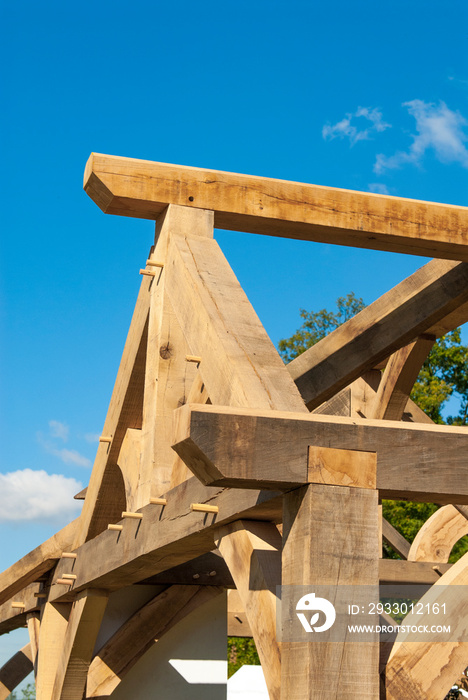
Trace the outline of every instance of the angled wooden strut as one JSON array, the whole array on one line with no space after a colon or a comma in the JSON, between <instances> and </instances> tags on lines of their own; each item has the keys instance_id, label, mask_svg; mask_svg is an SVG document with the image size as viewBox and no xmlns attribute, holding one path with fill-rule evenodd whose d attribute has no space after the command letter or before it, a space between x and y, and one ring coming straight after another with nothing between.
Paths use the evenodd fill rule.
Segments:
<instances>
[{"instance_id":1,"label":"angled wooden strut","mask_svg":"<svg viewBox=\"0 0 468 700\"><path fill-rule=\"evenodd\" d=\"M64 637L52 694L52 700L82 700L84 690L85 690L88 668L91 661L95 643L108 600L108 592L98 589L84 591L78 595L71 610L68 623Z\"/></svg>"},{"instance_id":2,"label":"angled wooden strut","mask_svg":"<svg viewBox=\"0 0 468 700\"><path fill-rule=\"evenodd\" d=\"M468 534L468 520L452 505L448 504L436 511L423 525L416 536L408 553L408 560L415 561L447 562L453 547L457 541Z\"/></svg>"},{"instance_id":3,"label":"angled wooden strut","mask_svg":"<svg viewBox=\"0 0 468 700\"><path fill-rule=\"evenodd\" d=\"M468 584L468 554L466 554L434 584L421 600L425 613L420 615L410 614L405 618L405 631L413 625L431 627L441 625L441 617L432 611L438 610L440 605L446 604L443 625L451 627L450 641L444 641L435 634L430 642L411 640L411 632L400 632L390 655L386 671L387 700L419 700L423 698L434 700L444 696L450 689L451 685L459 678L467 664L468 653L467 628L466 622L468 615Z\"/></svg>"},{"instance_id":4,"label":"angled wooden strut","mask_svg":"<svg viewBox=\"0 0 468 700\"><path fill-rule=\"evenodd\" d=\"M375 249L453 259L468 259L466 248L468 241L468 213L466 208L284 181L246 175L97 154L92 154L87 164L84 179L84 190L107 213L155 220L168 204L215 210L215 228L226 229Z\"/></svg>"},{"instance_id":5,"label":"angled wooden strut","mask_svg":"<svg viewBox=\"0 0 468 700\"><path fill-rule=\"evenodd\" d=\"M5 700L10 694L29 674L33 669L32 653L30 644L27 644L9 659L0 669L0 700Z\"/></svg>"},{"instance_id":6,"label":"angled wooden strut","mask_svg":"<svg viewBox=\"0 0 468 700\"><path fill-rule=\"evenodd\" d=\"M288 364L288 369L310 410L314 409L390 355L425 334L436 337L449 331L468 320L468 264L433 260L363 310Z\"/></svg>"},{"instance_id":7,"label":"angled wooden strut","mask_svg":"<svg viewBox=\"0 0 468 700\"><path fill-rule=\"evenodd\" d=\"M281 585L281 536L273 523L265 523L238 521L215 531L215 541L231 572L251 629L253 634L268 688L270 700L279 700L281 689L281 663L280 648L276 631L276 623L278 596L277 587Z\"/></svg>"},{"instance_id":8,"label":"angled wooden strut","mask_svg":"<svg viewBox=\"0 0 468 700\"><path fill-rule=\"evenodd\" d=\"M160 593L136 612L131 618L124 623L96 654L89 668L87 683L86 698L102 698L111 695L126 675L148 649L152 646L181 620L197 608L213 598L223 593L223 589L215 586L172 586Z\"/></svg>"}]
</instances>

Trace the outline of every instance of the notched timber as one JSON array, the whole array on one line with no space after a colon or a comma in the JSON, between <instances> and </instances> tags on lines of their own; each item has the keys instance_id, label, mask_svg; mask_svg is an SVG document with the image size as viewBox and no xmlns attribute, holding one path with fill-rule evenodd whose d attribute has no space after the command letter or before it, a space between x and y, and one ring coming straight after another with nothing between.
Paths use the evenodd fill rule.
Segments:
<instances>
[{"instance_id":1,"label":"notched timber","mask_svg":"<svg viewBox=\"0 0 468 700\"><path fill-rule=\"evenodd\" d=\"M155 220L169 203L214 211L214 224L216 228L412 254L453 259L468 260L468 210L464 207L427 202L253 176L93 153L87 162L84 178L84 190L105 213Z\"/></svg>"},{"instance_id":2,"label":"notched timber","mask_svg":"<svg viewBox=\"0 0 468 700\"><path fill-rule=\"evenodd\" d=\"M468 503L468 428L462 427L347 418L313 414L307 415L276 411L265 411L193 404L182 407L176 411L174 449L198 477L211 485L245 488L280 488L285 490L309 483L308 464L308 451L310 446L377 453L377 488L383 498L445 503L455 502Z\"/></svg>"}]
</instances>

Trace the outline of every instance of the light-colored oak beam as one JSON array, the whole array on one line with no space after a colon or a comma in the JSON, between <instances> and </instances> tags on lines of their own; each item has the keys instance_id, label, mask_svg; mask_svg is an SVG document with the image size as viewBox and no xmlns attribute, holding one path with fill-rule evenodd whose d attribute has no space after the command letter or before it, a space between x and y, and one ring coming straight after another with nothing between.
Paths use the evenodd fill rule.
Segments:
<instances>
[{"instance_id":1,"label":"light-colored oak beam","mask_svg":"<svg viewBox=\"0 0 468 700\"><path fill-rule=\"evenodd\" d=\"M301 591L320 586L330 586L332 591L339 585L375 587L378 591L378 494L375 490L311 484L292 491L284 496L282 575L283 592L290 587L299 586ZM376 700L379 686L379 642L377 633L371 642L350 642L345 638L338 641L312 641L306 638L300 639L294 634L293 640L283 636L281 648L281 699L286 700L305 700L319 698L358 698ZM284 602L284 592L281 610L283 635L297 623L295 612Z\"/></svg>"},{"instance_id":2,"label":"light-colored oak beam","mask_svg":"<svg viewBox=\"0 0 468 700\"><path fill-rule=\"evenodd\" d=\"M382 538L404 559L408 559L408 555L410 550L411 545L406 538L401 535L385 518L382 518Z\"/></svg>"},{"instance_id":3,"label":"light-colored oak beam","mask_svg":"<svg viewBox=\"0 0 468 700\"><path fill-rule=\"evenodd\" d=\"M423 334L438 336L441 329L440 324L444 320L444 333L468 319L468 265L449 261L432 260L402 282L292 361L287 366L310 410L318 407L378 363ZM463 319L456 309L463 309L467 314ZM456 323L450 328L448 322L450 318Z\"/></svg>"},{"instance_id":4,"label":"light-colored oak beam","mask_svg":"<svg viewBox=\"0 0 468 700\"><path fill-rule=\"evenodd\" d=\"M105 213L155 220L168 204L213 210L217 228L412 254L468 260L468 211L464 207L426 202L232 173L92 153L87 163L84 178L84 190Z\"/></svg>"},{"instance_id":5,"label":"light-colored oak beam","mask_svg":"<svg viewBox=\"0 0 468 700\"><path fill-rule=\"evenodd\" d=\"M19 591L51 570L60 558L63 551L69 550L72 545L76 530L78 520L74 520L46 541L20 559L0 574L0 605Z\"/></svg>"},{"instance_id":6,"label":"light-colored oak beam","mask_svg":"<svg viewBox=\"0 0 468 700\"><path fill-rule=\"evenodd\" d=\"M6 700L10 694L29 674L33 669L32 653L30 644L27 644L9 659L0 669L0 700Z\"/></svg>"},{"instance_id":7,"label":"light-colored oak beam","mask_svg":"<svg viewBox=\"0 0 468 700\"><path fill-rule=\"evenodd\" d=\"M108 592L100 589L88 589L78 595L71 610L66 631L64 637L52 694L52 700L81 700L85 689L88 670L91 660L96 640L108 600Z\"/></svg>"},{"instance_id":8,"label":"light-colored oak beam","mask_svg":"<svg viewBox=\"0 0 468 700\"><path fill-rule=\"evenodd\" d=\"M205 484L243 488L292 488L312 481L342 484L347 475L349 487L357 481L351 470L334 474L329 470L322 475L318 472L311 473L309 459L310 446L324 448L372 452L377 453L377 487L382 498L400 498L442 503L459 502L468 504L468 482L466 478L468 447L468 431L466 427L346 418L346 417L233 408L208 405L186 405L177 410L174 434L174 449Z\"/></svg>"},{"instance_id":9,"label":"light-colored oak beam","mask_svg":"<svg viewBox=\"0 0 468 700\"><path fill-rule=\"evenodd\" d=\"M205 487L194 477L165 494L167 505L163 507L150 504L141 509L142 520L123 520L121 532L106 530L79 548L73 571L76 576L72 588L55 583L51 587L49 600L73 600L77 592L86 588L96 587L115 590L134 583L188 561L214 549L213 536L214 528L237 519L258 519L278 522L281 518L282 499L279 493L272 491L238 490ZM193 512L190 507L195 502L219 507L219 513ZM55 582L70 570L68 560L62 560L57 566L54 576Z\"/></svg>"},{"instance_id":10,"label":"light-colored oak beam","mask_svg":"<svg viewBox=\"0 0 468 700\"><path fill-rule=\"evenodd\" d=\"M173 238L169 248L165 285L175 313L192 353L201 359L199 370L212 402L227 405L247 406L302 411L307 412L302 399L290 376L216 241L203 237Z\"/></svg>"},{"instance_id":11,"label":"light-colored oak beam","mask_svg":"<svg viewBox=\"0 0 468 700\"><path fill-rule=\"evenodd\" d=\"M281 536L273 523L238 521L221 528L215 532L215 542L231 572L251 629L253 634L268 689L270 700L279 700L281 684L281 657L276 628L277 586L281 586Z\"/></svg>"},{"instance_id":12,"label":"light-colored oak beam","mask_svg":"<svg viewBox=\"0 0 468 700\"><path fill-rule=\"evenodd\" d=\"M468 595L460 592L468 587L468 554L466 554L440 578L421 599L424 614L417 615L411 612L405 619L405 631L415 625L431 627L441 625L450 627L450 641L445 641L435 633L430 641L412 641L410 632L399 632L386 668L387 700L418 700L422 698L435 699L444 697L454 682L458 680L467 664L468 654L468 644L466 640L466 621L468 617ZM445 612L442 623L440 616L426 610L440 610L445 602Z\"/></svg>"},{"instance_id":13,"label":"light-colored oak beam","mask_svg":"<svg viewBox=\"0 0 468 700\"><path fill-rule=\"evenodd\" d=\"M448 562L453 547L459 539L468 534L468 520L453 505L447 504L435 512L421 527L412 544L408 554L408 560L417 561Z\"/></svg>"}]
</instances>

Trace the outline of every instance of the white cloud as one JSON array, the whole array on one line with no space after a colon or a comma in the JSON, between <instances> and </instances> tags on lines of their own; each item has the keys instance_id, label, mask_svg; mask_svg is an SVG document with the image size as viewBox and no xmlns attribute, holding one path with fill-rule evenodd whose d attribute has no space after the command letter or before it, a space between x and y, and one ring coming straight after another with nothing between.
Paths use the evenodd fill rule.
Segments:
<instances>
[{"instance_id":1,"label":"white cloud","mask_svg":"<svg viewBox=\"0 0 468 700\"><path fill-rule=\"evenodd\" d=\"M82 484L75 479L56 474L49 475L43 470L24 469L0 475L0 521L10 521L55 520L65 516L72 517L80 508L80 503L72 499L74 494L82 489Z\"/></svg>"},{"instance_id":2,"label":"white cloud","mask_svg":"<svg viewBox=\"0 0 468 700\"><path fill-rule=\"evenodd\" d=\"M46 450L51 454L59 458L63 463L68 464L73 464L77 466L86 467L91 467L91 461L87 458L75 450L71 450L63 448L62 449L58 449L47 443L43 443Z\"/></svg>"},{"instance_id":3,"label":"white cloud","mask_svg":"<svg viewBox=\"0 0 468 700\"><path fill-rule=\"evenodd\" d=\"M352 147L357 141L365 140L369 140L374 132L381 132L392 126L383 121L382 114L377 108L371 109L364 107L358 107L355 113L347 113L345 117L340 121L333 125L326 124L322 130L322 135L324 139L329 140L336 138L348 138ZM355 122L358 118L363 118L371 123L363 128L358 128Z\"/></svg>"},{"instance_id":4,"label":"white cloud","mask_svg":"<svg viewBox=\"0 0 468 700\"><path fill-rule=\"evenodd\" d=\"M465 144L468 139L463 129L468 123L460 113L450 110L445 103L441 102L437 105L419 100L413 100L402 105L407 107L410 114L415 118L417 134L413 136L413 142L407 151L399 151L393 155L388 157L383 154L377 155L374 171L379 174L388 169L398 168L406 164L419 165L427 150L433 150L437 159L443 163L457 163L468 168L468 150Z\"/></svg>"},{"instance_id":5,"label":"white cloud","mask_svg":"<svg viewBox=\"0 0 468 700\"><path fill-rule=\"evenodd\" d=\"M387 195L391 194L390 193L387 186L385 184L381 183L372 183L368 186L370 192Z\"/></svg>"},{"instance_id":6,"label":"white cloud","mask_svg":"<svg viewBox=\"0 0 468 700\"><path fill-rule=\"evenodd\" d=\"M88 433L84 435L84 439L89 443L95 443L99 441L99 437L101 436L97 433L96 434L92 433Z\"/></svg>"},{"instance_id":7,"label":"white cloud","mask_svg":"<svg viewBox=\"0 0 468 700\"><path fill-rule=\"evenodd\" d=\"M49 424L51 436L54 438L58 438L66 442L69 436L69 427L65 424L59 421L54 420L50 420Z\"/></svg>"}]
</instances>

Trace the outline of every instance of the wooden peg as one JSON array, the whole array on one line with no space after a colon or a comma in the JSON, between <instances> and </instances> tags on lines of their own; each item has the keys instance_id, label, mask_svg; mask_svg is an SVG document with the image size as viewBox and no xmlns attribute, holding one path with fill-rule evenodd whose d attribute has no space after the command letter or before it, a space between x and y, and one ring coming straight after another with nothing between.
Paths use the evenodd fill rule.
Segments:
<instances>
[{"instance_id":1,"label":"wooden peg","mask_svg":"<svg viewBox=\"0 0 468 700\"><path fill-rule=\"evenodd\" d=\"M61 585L66 585L71 586L73 583L73 581L71 580L60 578L61 579L57 579L55 583Z\"/></svg>"},{"instance_id":2,"label":"wooden peg","mask_svg":"<svg viewBox=\"0 0 468 700\"><path fill-rule=\"evenodd\" d=\"M164 263L159 261L154 261L149 259L146 261L146 265L160 268L164 268Z\"/></svg>"},{"instance_id":3,"label":"wooden peg","mask_svg":"<svg viewBox=\"0 0 468 700\"><path fill-rule=\"evenodd\" d=\"M34 595L34 597L39 598L46 598L47 596L47 594L42 592L35 592Z\"/></svg>"},{"instance_id":4,"label":"wooden peg","mask_svg":"<svg viewBox=\"0 0 468 700\"><path fill-rule=\"evenodd\" d=\"M12 602L11 607L15 609L25 609L26 606L25 603L21 602Z\"/></svg>"},{"instance_id":5,"label":"wooden peg","mask_svg":"<svg viewBox=\"0 0 468 700\"><path fill-rule=\"evenodd\" d=\"M214 513L218 513L219 511L219 507L217 506L208 505L204 504L193 503L190 507L191 512L192 511L201 512Z\"/></svg>"},{"instance_id":6,"label":"wooden peg","mask_svg":"<svg viewBox=\"0 0 468 700\"><path fill-rule=\"evenodd\" d=\"M443 575L441 571L439 566L435 565L437 566L433 566L432 569L440 576L442 576Z\"/></svg>"},{"instance_id":7,"label":"wooden peg","mask_svg":"<svg viewBox=\"0 0 468 700\"><path fill-rule=\"evenodd\" d=\"M167 499L163 498L155 498L151 497L150 500L150 504L165 506L167 505Z\"/></svg>"},{"instance_id":8,"label":"wooden peg","mask_svg":"<svg viewBox=\"0 0 468 700\"><path fill-rule=\"evenodd\" d=\"M209 571L209 576L212 577L216 576L217 574L217 572L215 571L211 571L210 573Z\"/></svg>"},{"instance_id":9,"label":"wooden peg","mask_svg":"<svg viewBox=\"0 0 468 700\"><path fill-rule=\"evenodd\" d=\"M108 436L100 436L99 438L99 442L102 443L111 443L112 441L112 437Z\"/></svg>"},{"instance_id":10,"label":"wooden peg","mask_svg":"<svg viewBox=\"0 0 468 700\"><path fill-rule=\"evenodd\" d=\"M77 575L73 574L63 574L62 577L64 579L75 580L77 579Z\"/></svg>"},{"instance_id":11,"label":"wooden peg","mask_svg":"<svg viewBox=\"0 0 468 700\"><path fill-rule=\"evenodd\" d=\"M143 518L143 514L141 513L129 512L123 511L121 517L124 518L136 519L140 520Z\"/></svg>"},{"instance_id":12,"label":"wooden peg","mask_svg":"<svg viewBox=\"0 0 468 700\"><path fill-rule=\"evenodd\" d=\"M110 530L121 531L123 530L123 526L119 524L108 524L108 525L107 529Z\"/></svg>"},{"instance_id":13,"label":"wooden peg","mask_svg":"<svg viewBox=\"0 0 468 700\"><path fill-rule=\"evenodd\" d=\"M143 275L153 277L155 277L157 273L149 270L140 269L140 274Z\"/></svg>"},{"instance_id":14,"label":"wooden peg","mask_svg":"<svg viewBox=\"0 0 468 700\"><path fill-rule=\"evenodd\" d=\"M75 559L77 558L77 553L63 552L61 556L62 558Z\"/></svg>"},{"instance_id":15,"label":"wooden peg","mask_svg":"<svg viewBox=\"0 0 468 700\"><path fill-rule=\"evenodd\" d=\"M197 573L193 575L192 578L195 579L195 580L200 578L200 574L197 574Z\"/></svg>"},{"instance_id":16,"label":"wooden peg","mask_svg":"<svg viewBox=\"0 0 468 700\"><path fill-rule=\"evenodd\" d=\"M202 359L200 356L189 355L186 355L186 361L190 362L199 363L203 360Z\"/></svg>"}]
</instances>

